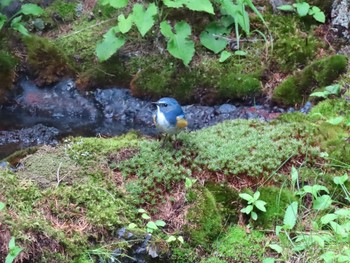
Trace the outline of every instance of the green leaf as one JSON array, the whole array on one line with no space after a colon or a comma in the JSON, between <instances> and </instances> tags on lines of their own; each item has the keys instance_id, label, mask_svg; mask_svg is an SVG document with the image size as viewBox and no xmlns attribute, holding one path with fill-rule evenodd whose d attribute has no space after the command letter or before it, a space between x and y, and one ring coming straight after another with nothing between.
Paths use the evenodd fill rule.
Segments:
<instances>
[{"instance_id":1,"label":"green leaf","mask_svg":"<svg viewBox=\"0 0 350 263\"><path fill-rule=\"evenodd\" d=\"M248 205L248 206L240 210L240 212L248 214L251 213L252 209L253 211L253 206L252 205Z\"/></svg>"},{"instance_id":2,"label":"green leaf","mask_svg":"<svg viewBox=\"0 0 350 263\"><path fill-rule=\"evenodd\" d=\"M169 243L175 241L176 241L176 237L172 235L170 236L169 237L169 238L165 241Z\"/></svg>"},{"instance_id":3,"label":"green leaf","mask_svg":"<svg viewBox=\"0 0 350 263\"><path fill-rule=\"evenodd\" d=\"M124 34L128 32L131 29L133 21L133 17L131 13L128 17L129 18L125 18L124 14L122 14L118 16L118 25L120 32Z\"/></svg>"},{"instance_id":4,"label":"green leaf","mask_svg":"<svg viewBox=\"0 0 350 263\"><path fill-rule=\"evenodd\" d=\"M338 125L344 121L346 119L342 116L338 116L338 117L331 118L326 121L328 123L334 125Z\"/></svg>"},{"instance_id":5,"label":"green leaf","mask_svg":"<svg viewBox=\"0 0 350 263\"><path fill-rule=\"evenodd\" d=\"M277 236L279 236L280 233L283 228L282 226L276 226L275 231Z\"/></svg>"},{"instance_id":6,"label":"green leaf","mask_svg":"<svg viewBox=\"0 0 350 263\"><path fill-rule=\"evenodd\" d=\"M279 6L276 8L282 11L294 11L295 10L293 6L291 5L283 5Z\"/></svg>"},{"instance_id":7,"label":"green leaf","mask_svg":"<svg viewBox=\"0 0 350 263\"><path fill-rule=\"evenodd\" d=\"M239 193L239 197L240 197L245 200L248 201L250 201L254 198L250 195L245 193L241 193L240 195Z\"/></svg>"},{"instance_id":8,"label":"green leaf","mask_svg":"<svg viewBox=\"0 0 350 263\"><path fill-rule=\"evenodd\" d=\"M190 10L197 11L203 11L212 14L214 14L214 11L213 6L209 0L199 0L201 1L195 0L188 0L186 4L186 5Z\"/></svg>"},{"instance_id":9,"label":"green leaf","mask_svg":"<svg viewBox=\"0 0 350 263\"><path fill-rule=\"evenodd\" d=\"M21 22L22 16L17 16L19 17L15 17L11 22L11 27L21 33L22 35L29 36L29 32L28 31Z\"/></svg>"},{"instance_id":10,"label":"green leaf","mask_svg":"<svg viewBox=\"0 0 350 263\"><path fill-rule=\"evenodd\" d=\"M193 185L197 180L198 179L193 179L186 177L185 180L185 188L188 189L192 187Z\"/></svg>"},{"instance_id":11,"label":"green leaf","mask_svg":"<svg viewBox=\"0 0 350 263\"><path fill-rule=\"evenodd\" d=\"M320 91L318 92L314 92L309 95L313 97L319 97L326 98L331 94L327 91Z\"/></svg>"},{"instance_id":12,"label":"green leaf","mask_svg":"<svg viewBox=\"0 0 350 263\"><path fill-rule=\"evenodd\" d=\"M321 12L314 13L313 16L315 20L321 23L325 23L326 18L324 12L321 11Z\"/></svg>"},{"instance_id":13,"label":"green leaf","mask_svg":"<svg viewBox=\"0 0 350 263\"><path fill-rule=\"evenodd\" d=\"M135 4L133 8L133 20L141 35L144 36L153 26L155 22L154 17L158 12L158 10L155 4L151 3L146 10L145 10L143 5L139 4Z\"/></svg>"},{"instance_id":14,"label":"green leaf","mask_svg":"<svg viewBox=\"0 0 350 263\"><path fill-rule=\"evenodd\" d=\"M22 5L22 6L19 12L20 13L27 15L32 15L36 16L40 15L44 13L44 10L42 8L35 4L29 4L31 3L27 4Z\"/></svg>"},{"instance_id":15,"label":"green leaf","mask_svg":"<svg viewBox=\"0 0 350 263\"><path fill-rule=\"evenodd\" d=\"M156 230L158 229L157 224L156 226L155 222L151 221L149 221L146 226L146 227L151 229Z\"/></svg>"},{"instance_id":16,"label":"green leaf","mask_svg":"<svg viewBox=\"0 0 350 263\"><path fill-rule=\"evenodd\" d=\"M242 56L246 56L247 54L248 53L242 50L238 50L234 52L235 55Z\"/></svg>"},{"instance_id":17,"label":"green leaf","mask_svg":"<svg viewBox=\"0 0 350 263\"><path fill-rule=\"evenodd\" d=\"M260 211L266 212L266 207L265 209L266 202L265 202L261 200L257 200L254 204Z\"/></svg>"},{"instance_id":18,"label":"green leaf","mask_svg":"<svg viewBox=\"0 0 350 263\"><path fill-rule=\"evenodd\" d=\"M147 220L151 218L148 214L144 213L140 216L144 219Z\"/></svg>"},{"instance_id":19,"label":"green leaf","mask_svg":"<svg viewBox=\"0 0 350 263\"><path fill-rule=\"evenodd\" d=\"M256 191L253 196L254 200L258 200L260 196L260 192L258 191Z\"/></svg>"},{"instance_id":20,"label":"green leaf","mask_svg":"<svg viewBox=\"0 0 350 263\"><path fill-rule=\"evenodd\" d=\"M176 239L179 240L179 241L182 245L184 243L184 239L183 236L180 236Z\"/></svg>"},{"instance_id":21,"label":"green leaf","mask_svg":"<svg viewBox=\"0 0 350 263\"><path fill-rule=\"evenodd\" d=\"M1 202L0 203L0 211L4 209L5 207L5 203Z\"/></svg>"},{"instance_id":22,"label":"green leaf","mask_svg":"<svg viewBox=\"0 0 350 263\"><path fill-rule=\"evenodd\" d=\"M163 227L167 224L162 220L156 220L155 223L157 226Z\"/></svg>"},{"instance_id":23,"label":"green leaf","mask_svg":"<svg viewBox=\"0 0 350 263\"><path fill-rule=\"evenodd\" d=\"M328 208L329 208L332 203L332 200L330 196L328 195L322 195L314 200L313 205L313 209L318 210L324 210Z\"/></svg>"},{"instance_id":24,"label":"green leaf","mask_svg":"<svg viewBox=\"0 0 350 263\"><path fill-rule=\"evenodd\" d=\"M263 263L274 263L275 261L275 259L270 257L268 258L264 258L262 262Z\"/></svg>"},{"instance_id":25,"label":"green leaf","mask_svg":"<svg viewBox=\"0 0 350 263\"><path fill-rule=\"evenodd\" d=\"M348 209L342 208L344 209L339 209L334 212L336 215L343 217L349 218L350 216L350 209Z\"/></svg>"},{"instance_id":26,"label":"green leaf","mask_svg":"<svg viewBox=\"0 0 350 263\"><path fill-rule=\"evenodd\" d=\"M12 263L15 259L20 253L23 249L19 247L15 247L14 249L10 250L9 254L6 256L5 263Z\"/></svg>"},{"instance_id":27,"label":"green leaf","mask_svg":"<svg viewBox=\"0 0 350 263\"><path fill-rule=\"evenodd\" d=\"M337 223L333 221L331 221L330 224L333 230L336 234L342 236L340 237L344 237L344 238L348 236L348 234L342 226Z\"/></svg>"},{"instance_id":28,"label":"green leaf","mask_svg":"<svg viewBox=\"0 0 350 263\"><path fill-rule=\"evenodd\" d=\"M329 252L326 252L320 256L320 259L323 259L325 263L333 263L335 260L334 261L335 257L335 253L331 251L327 251Z\"/></svg>"},{"instance_id":29,"label":"green leaf","mask_svg":"<svg viewBox=\"0 0 350 263\"><path fill-rule=\"evenodd\" d=\"M341 85L337 84L333 85L330 85L326 87L325 86L325 90L329 92L331 94L337 95L339 94L341 89Z\"/></svg>"},{"instance_id":30,"label":"green leaf","mask_svg":"<svg viewBox=\"0 0 350 263\"><path fill-rule=\"evenodd\" d=\"M138 226L134 223L130 223L127 228L130 229L134 229Z\"/></svg>"},{"instance_id":31,"label":"green leaf","mask_svg":"<svg viewBox=\"0 0 350 263\"><path fill-rule=\"evenodd\" d=\"M177 22L174 28L176 33L172 32L171 28L167 22L163 21L160 25L161 32L165 37L169 38L167 45L167 49L171 55L182 60L185 65L188 65L191 60L193 56L195 51L194 46L194 42L188 38L191 34L191 27L185 22L183 21Z\"/></svg>"},{"instance_id":32,"label":"green leaf","mask_svg":"<svg viewBox=\"0 0 350 263\"><path fill-rule=\"evenodd\" d=\"M7 20L7 17L4 15L0 13L0 31L6 22Z\"/></svg>"},{"instance_id":33,"label":"green leaf","mask_svg":"<svg viewBox=\"0 0 350 263\"><path fill-rule=\"evenodd\" d=\"M228 41L225 37L225 35L229 34L230 30L221 25L216 22L211 22L204 30L200 35L200 41L202 45L211 50L216 54L220 52L227 46L228 42Z\"/></svg>"},{"instance_id":34,"label":"green leaf","mask_svg":"<svg viewBox=\"0 0 350 263\"><path fill-rule=\"evenodd\" d=\"M227 60L228 58L232 56L232 53L225 50L223 51L222 51L220 55L219 62L221 62L221 63Z\"/></svg>"},{"instance_id":35,"label":"green leaf","mask_svg":"<svg viewBox=\"0 0 350 263\"><path fill-rule=\"evenodd\" d=\"M349 176L346 174L342 175L344 176L337 176L333 178L333 182L337 185L341 185L345 184L345 183L348 179Z\"/></svg>"},{"instance_id":36,"label":"green leaf","mask_svg":"<svg viewBox=\"0 0 350 263\"><path fill-rule=\"evenodd\" d=\"M284 216L283 223L286 229L290 230L293 229L297 221L298 213L298 202L292 202L287 208Z\"/></svg>"},{"instance_id":37,"label":"green leaf","mask_svg":"<svg viewBox=\"0 0 350 263\"><path fill-rule=\"evenodd\" d=\"M104 61L108 59L114 54L116 53L118 49L124 45L125 41L126 40L122 37L118 37L114 34L118 31L117 27L113 27L104 35L104 39L96 45L96 54L100 61Z\"/></svg>"},{"instance_id":38,"label":"green leaf","mask_svg":"<svg viewBox=\"0 0 350 263\"><path fill-rule=\"evenodd\" d=\"M307 2L300 2L302 3L297 3L296 6L297 12L299 16L303 17L307 15L309 10L310 6Z\"/></svg>"},{"instance_id":39,"label":"green leaf","mask_svg":"<svg viewBox=\"0 0 350 263\"><path fill-rule=\"evenodd\" d=\"M144 209L141 208L136 211L139 213L146 213L148 212Z\"/></svg>"},{"instance_id":40,"label":"green leaf","mask_svg":"<svg viewBox=\"0 0 350 263\"><path fill-rule=\"evenodd\" d=\"M15 237L11 237L10 241L9 242L9 250L11 250L15 248L16 247L15 242Z\"/></svg>"},{"instance_id":41,"label":"green leaf","mask_svg":"<svg viewBox=\"0 0 350 263\"><path fill-rule=\"evenodd\" d=\"M101 4L103 5L107 5L107 4L111 6L116 9L126 7L128 3L128 0L101 0Z\"/></svg>"},{"instance_id":42,"label":"green leaf","mask_svg":"<svg viewBox=\"0 0 350 263\"><path fill-rule=\"evenodd\" d=\"M298 170L293 166L292 165L291 174L292 184L295 185L298 180L298 175L299 177L298 173Z\"/></svg>"},{"instance_id":43,"label":"green leaf","mask_svg":"<svg viewBox=\"0 0 350 263\"><path fill-rule=\"evenodd\" d=\"M10 4L13 0L0 0L0 7L3 8L9 6Z\"/></svg>"},{"instance_id":44,"label":"green leaf","mask_svg":"<svg viewBox=\"0 0 350 263\"><path fill-rule=\"evenodd\" d=\"M251 213L251 218L255 221L256 221L258 217L257 212L256 214L253 210Z\"/></svg>"},{"instance_id":45,"label":"green leaf","mask_svg":"<svg viewBox=\"0 0 350 263\"><path fill-rule=\"evenodd\" d=\"M166 7L174 8L178 8L183 7L183 5L188 1L186 0L163 0L164 5L168 6Z\"/></svg>"},{"instance_id":46,"label":"green leaf","mask_svg":"<svg viewBox=\"0 0 350 263\"><path fill-rule=\"evenodd\" d=\"M333 221L339 217L335 214L325 214L327 215L322 216L320 220L323 225L330 223L332 221Z\"/></svg>"},{"instance_id":47,"label":"green leaf","mask_svg":"<svg viewBox=\"0 0 350 263\"><path fill-rule=\"evenodd\" d=\"M282 253L283 249L280 245L276 244L270 244L269 247L275 251L280 254Z\"/></svg>"}]
</instances>

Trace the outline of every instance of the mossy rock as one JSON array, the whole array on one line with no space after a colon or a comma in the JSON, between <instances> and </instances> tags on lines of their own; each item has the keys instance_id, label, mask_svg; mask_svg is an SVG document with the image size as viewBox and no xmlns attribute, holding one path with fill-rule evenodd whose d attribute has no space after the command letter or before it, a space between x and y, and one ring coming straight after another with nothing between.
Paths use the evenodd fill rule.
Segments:
<instances>
[{"instance_id":1,"label":"mossy rock","mask_svg":"<svg viewBox=\"0 0 350 263\"><path fill-rule=\"evenodd\" d=\"M293 192L286 188L279 188L272 186L265 186L267 187L262 187L258 189L260 193L260 200L266 201L266 212L258 212L258 219L254 223L254 225L263 229L273 229L277 225L282 225L285 212L286 208L293 202L297 200Z\"/></svg>"},{"instance_id":2,"label":"mossy rock","mask_svg":"<svg viewBox=\"0 0 350 263\"><path fill-rule=\"evenodd\" d=\"M224 262L261 262L263 257L264 251L264 235L257 231L253 230L248 234L245 229L239 226L231 226L225 234L212 244L212 253L218 261L214 261L213 257L201 262L223 262L219 260L224 260Z\"/></svg>"},{"instance_id":3,"label":"mossy rock","mask_svg":"<svg viewBox=\"0 0 350 263\"><path fill-rule=\"evenodd\" d=\"M194 203L188 212L187 217L187 223L185 227L185 231L189 237L190 240L193 245L199 245L203 247L208 248L212 241L219 235L222 230L222 218L219 211L215 198L211 192L206 188L202 188L197 190L197 197Z\"/></svg>"},{"instance_id":4,"label":"mossy rock","mask_svg":"<svg viewBox=\"0 0 350 263\"><path fill-rule=\"evenodd\" d=\"M77 16L77 6L79 2L80 1L74 0L55 0L46 8L45 9L46 15L50 17L56 22L63 22L65 23L73 21Z\"/></svg>"},{"instance_id":5,"label":"mossy rock","mask_svg":"<svg viewBox=\"0 0 350 263\"><path fill-rule=\"evenodd\" d=\"M71 64L64 52L48 39L36 36L32 36L24 39L25 44L27 49L28 59L28 69L38 85L49 85L59 81L60 80L65 77L72 77L75 75L75 71L71 65Z\"/></svg>"},{"instance_id":6,"label":"mossy rock","mask_svg":"<svg viewBox=\"0 0 350 263\"><path fill-rule=\"evenodd\" d=\"M335 80L339 77L339 75L345 72L347 67L347 57L343 55L334 55L314 62L302 70L289 77L277 87L274 91L273 95L273 99L276 103L291 106L297 105L301 105L306 99L313 90L324 87L331 84Z\"/></svg>"},{"instance_id":7,"label":"mossy rock","mask_svg":"<svg viewBox=\"0 0 350 263\"><path fill-rule=\"evenodd\" d=\"M17 59L15 59L12 55L7 52L3 51L0 51L0 77L1 81L0 98L0 103L4 101L5 96L7 92L11 90L13 86L13 82L15 79L15 70L17 63Z\"/></svg>"}]
</instances>

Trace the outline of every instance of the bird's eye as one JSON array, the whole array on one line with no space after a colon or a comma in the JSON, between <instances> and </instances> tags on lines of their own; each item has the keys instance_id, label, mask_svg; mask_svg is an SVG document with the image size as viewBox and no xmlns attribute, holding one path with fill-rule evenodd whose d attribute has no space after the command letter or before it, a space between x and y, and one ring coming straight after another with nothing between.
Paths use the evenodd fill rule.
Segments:
<instances>
[{"instance_id":1,"label":"bird's eye","mask_svg":"<svg viewBox=\"0 0 350 263\"><path fill-rule=\"evenodd\" d=\"M165 103L164 102L163 106L166 107L169 105Z\"/></svg>"}]
</instances>

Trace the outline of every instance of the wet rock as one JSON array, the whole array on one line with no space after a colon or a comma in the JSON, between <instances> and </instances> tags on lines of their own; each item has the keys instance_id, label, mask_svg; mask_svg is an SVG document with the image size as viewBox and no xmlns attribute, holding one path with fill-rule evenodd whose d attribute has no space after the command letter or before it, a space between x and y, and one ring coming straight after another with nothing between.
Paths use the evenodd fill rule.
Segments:
<instances>
[{"instance_id":1,"label":"wet rock","mask_svg":"<svg viewBox=\"0 0 350 263\"><path fill-rule=\"evenodd\" d=\"M306 102L304 106L300 109L300 112L305 114L309 113L312 107L312 106L311 102L307 101L309 102Z\"/></svg>"},{"instance_id":2,"label":"wet rock","mask_svg":"<svg viewBox=\"0 0 350 263\"><path fill-rule=\"evenodd\" d=\"M350 40L350 1L348 0L335 0L333 3L331 14L331 22L333 30L340 36L344 37L348 40Z\"/></svg>"},{"instance_id":3,"label":"wet rock","mask_svg":"<svg viewBox=\"0 0 350 263\"><path fill-rule=\"evenodd\" d=\"M234 105L230 104L224 104L220 106L219 107L216 112L219 114L228 114L233 113L237 109Z\"/></svg>"}]
</instances>

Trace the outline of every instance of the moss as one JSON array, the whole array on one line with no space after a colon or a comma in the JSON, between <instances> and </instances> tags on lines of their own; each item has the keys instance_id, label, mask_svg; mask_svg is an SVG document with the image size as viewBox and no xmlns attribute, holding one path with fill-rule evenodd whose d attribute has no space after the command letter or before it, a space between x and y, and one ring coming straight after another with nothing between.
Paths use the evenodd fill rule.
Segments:
<instances>
[{"instance_id":1,"label":"moss","mask_svg":"<svg viewBox=\"0 0 350 263\"><path fill-rule=\"evenodd\" d=\"M286 188L279 188L272 186L268 186L259 188L260 193L260 197L259 199L264 201L267 203L266 208L266 212L259 213L258 220L253 225L259 226L263 229L273 229L277 225L282 225L283 220L286 208L289 207L287 206L298 199L294 195L294 193Z\"/></svg>"},{"instance_id":2,"label":"moss","mask_svg":"<svg viewBox=\"0 0 350 263\"><path fill-rule=\"evenodd\" d=\"M213 254L215 254L218 259L225 260L225 262L261 262L264 252L264 236L262 233L253 230L250 234L246 233L245 229L238 226L231 226L228 230L223 237L222 237L213 244Z\"/></svg>"},{"instance_id":3,"label":"moss","mask_svg":"<svg viewBox=\"0 0 350 263\"><path fill-rule=\"evenodd\" d=\"M188 224L186 226L186 231L191 241L195 245L199 245L203 247L208 248L211 242L219 235L222 230L222 219L218 209L216 201L212 193L206 188L201 188L199 193L195 202L188 212L187 217Z\"/></svg>"},{"instance_id":4,"label":"moss","mask_svg":"<svg viewBox=\"0 0 350 263\"><path fill-rule=\"evenodd\" d=\"M228 223L237 223L238 221L238 213L237 208L239 205L240 201L239 193L235 190L224 184L218 184L216 183L210 182L205 185L208 190L212 193L215 198L217 205L221 215L222 215L224 221Z\"/></svg>"},{"instance_id":5,"label":"moss","mask_svg":"<svg viewBox=\"0 0 350 263\"><path fill-rule=\"evenodd\" d=\"M65 22L69 22L74 20L76 16L76 9L78 1L73 0L69 1L65 0L55 0L54 2L50 4L48 8L44 9L49 16L54 17L55 20L59 19Z\"/></svg>"},{"instance_id":6,"label":"moss","mask_svg":"<svg viewBox=\"0 0 350 263\"><path fill-rule=\"evenodd\" d=\"M324 120L338 116L343 116L346 120L350 121L350 106L349 102L344 99L328 99L321 102L320 102L312 108L309 115L311 120L311 121Z\"/></svg>"},{"instance_id":7,"label":"moss","mask_svg":"<svg viewBox=\"0 0 350 263\"><path fill-rule=\"evenodd\" d=\"M291 72L296 69L304 66L315 57L317 49L321 46L321 42L316 39L311 32L304 32L303 26L300 20L297 16L293 15L288 16L288 15L279 16L273 15L267 15L265 18L269 26L270 31L274 38L274 44L271 64L273 68L278 68L285 72Z\"/></svg>"},{"instance_id":8,"label":"moss","mask_svg":"<svg viewBox=\"0 0 350 263\"><path fill-rule=\"evenodd\" d=\"M17 63L17 59L15 59L12 55L7 52L3 51L0 51L0 77L1 81L0 98L0 102L2 102L7 92L12 89L13 85L13 82L15 78L15 70Z\"/></svg>"},{"instance_id":9,"label":"moss","mask_svg":"<svg viewBox=\"0 0 350 263\"><path fill-rule=\"evenodd\" d=\"M292 76L289 77L277 87L274 91L273 95L273 99L276 103L293 106L296 104L301 104L309 95L313 90L332 84L332 82L338 78L340 74L344 73L347 67L347 57L342 55L334 55L314 62L299 72L297 72Z\"/></svg>"},{"instance_id":10,"label":"moss","mask_svg":"<svg viewBox=\"0 0 350 263\"><path fill-rule=\"evenodd\" d=\"M62 50L60 49L50 41L47 39L36 36L31 36L24 39L27 48L28 58L28 68L30 72L36 79L37 85L48 85L56 82L60 80L64 77L72 76L75 74L73 69L68 59Z\"/></svg>"}]
</instances>

